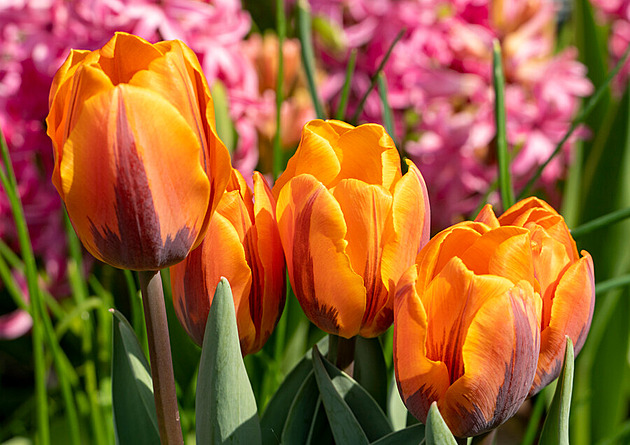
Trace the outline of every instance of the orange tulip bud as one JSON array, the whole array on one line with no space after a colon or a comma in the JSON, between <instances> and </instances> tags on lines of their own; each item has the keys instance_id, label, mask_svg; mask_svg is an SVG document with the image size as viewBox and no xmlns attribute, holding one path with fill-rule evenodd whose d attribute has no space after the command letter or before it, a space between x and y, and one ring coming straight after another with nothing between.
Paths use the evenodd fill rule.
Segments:
<instances>
[{"instance_id":1,"label":"orange tulip bud","mask_svg":"<svg viewBox=\"0 0 630 445\"><path fill-rule=\"evenodd\" d=\"M210 221L209 228L205 239L185 260L171 268L171 279L175 311L180 321L197 345L202 345L208 315L216 287L223 275L231 284L236 312L242 355L253 353L261 349L275 327L284 307L285 297L285 263L275 217L275 201L265 180L257 171L253 175L254 190L253 195L239 172L234 169L227 189Z\"/></svg>"},{"instance_id":2,"label":"orange tulip bud","mask_svg":"<svg viewBox=\"0 0 630 445\"><path fill-rule=\"evenodd\" d=\"M277 215L280 235L287 260L289 276L294 290L306 315L322 330L348 338L357 335L368 337L377 336L391 325L393 318L393 298L395 284L404 271L413 263L419 249L429 240L429 205L425 183L417 167L408 161L409 171L402 176L399 156L392 140L380 125L368 124L355 127L340 121L313 120L305 125L299 147L274 187L274 194L278 196Z\"/></svg>"},{"instance_id":3,"label":"orange tulip bud","mask_svg":"<svg viewBox=\"0 0 630 445\"><path fill-rule=\"evenodd\" d=\"M508 225L523 227L530 231L535 277L539 284L543 303L541 328L541 348L536 377L530 392L531 396L558 377L562 365L567 335L572 339L576 356L584 344L589 330L593 314L595 297L594 284L594 271L592 259L588 252L583 251L580 258L574 241L562 217L555 210L542 200L532 197L518 202L497 219L489 204L480 212L477 219L495 227Z\"/></svg>"},{"instance_id":4,"label":"orange tulip bud","mask_svg":"<svg viewBox=\"0 0 630 445\"><path fill-rule=\"evenodd\" d=\"M153 45L138 37L118 32L103 48L92 52L73 50L54 78L49 99L48 134L53 141L55 162L52 180L65 204L75 230L88 251L101 260L117 267L139 270L155 270L180 262L204 237L210 217L228 182L231 168L228 151L215 132L213 103L199 63L193 52L180 41L165 41Z\"/></svg>"},{"instance_id":5,"label":"orange tulip bud","mask_svg":"<svg viewBox=\"0 0 630 445\"><path fill-rule=\"evenodd\" d=\"M415 265L405 272L397 284L394 331L394 366L400 394L409 411L421 421L425 422L431 403L437 402L440 412L454 435L462 437L475 436L497 427L515 413L527 396L535 374L540 342L541 299L536 290L529 232L519 227L503 227L492 229L485 224L466 222L451 227L436 235L419 254Z\"/></svg>"}]
</instances>

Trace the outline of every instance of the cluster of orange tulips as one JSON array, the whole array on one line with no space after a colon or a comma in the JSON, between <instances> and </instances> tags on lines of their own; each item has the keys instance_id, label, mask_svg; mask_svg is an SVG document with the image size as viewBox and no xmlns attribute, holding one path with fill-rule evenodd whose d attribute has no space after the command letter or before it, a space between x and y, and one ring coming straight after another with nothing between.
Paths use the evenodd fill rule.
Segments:
<instances>
[{"instance_id":1,"label":"cluster of orange tulips","mask_svg":"<svg viewBox=\"0 0 630 445\"><path fill-rule=\"evenodd\" d=\"M66 206L74 228L87 250L100 260L120 268L151 271L171 266L175 309L182 324L197 343L201 344L214 290L222 275L232 284L242 354L256 353L269 337L285 305L285 266L294 292L308 318L322 330L347 338L378 336L394 324L394 362L399 391L410 412L423 422L435 400L446 422L456 436L474 436L496 427L512 416L523 402L559 375L567 335L580 351L588 332L594 307L593 261L586 251L580 256L564 220L555 210L536 197L520 201L498 218L487 205L474 222L458 223L429 239L430 210L425 183L418 168L408 160L405 175L394 142L380 125L368 124L355 127L340 121L313 120L304 127L300 146L271 190L261 174L254 174L252 191L240 173L230 167L229 154L215 131L212 99L196 56L179 41L151 44L135 36L119 33L100 51L73 51L56 76L51 92L48 132L54 144L55 166L53 181Z\"/></svg>"}]
</instances>

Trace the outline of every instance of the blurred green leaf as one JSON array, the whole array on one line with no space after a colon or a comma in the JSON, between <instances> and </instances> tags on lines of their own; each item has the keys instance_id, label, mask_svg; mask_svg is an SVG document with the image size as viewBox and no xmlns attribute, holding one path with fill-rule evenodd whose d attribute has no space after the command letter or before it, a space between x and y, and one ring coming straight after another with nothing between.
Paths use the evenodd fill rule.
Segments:
<instances>
[{"instance_id":1,"label":"blurred green leaf","mask_svg":"<svg viewBox=\"0 0 630 445\"><path fill-rule=\"evenodd\" d=\"M337 391L323 363L323 359L315 346L313 349L313 365L314 373L330 425L337 445L365 444L369 444L368 438L348 405Z\"/></svg>"},{"instance_id":2,"label":"blurred green leaf","mask_svg":"<svg viewBox=\"0 0 630 445\"><path fill-rule=\"evenodd\" d=\"M337 110L335 114L335 118L339 120L344 120L347 118L345 116L350 92L350 88L356 64L357 50L353 49L350 53L350 55L347 63L344 84L341 93L340 99Z\"/></svg>"},{"instance_id":3,"label":"blurred green leaf","mask_svg":"<svg viewBox=\"0 0 630 445\"><path fill-rule=\"evenodd\" d=\"M216 289L206 325L199 368L196 398L196 433L197 443L206 445L221 444L225 443L254 445L262 443L256 403L242 358L241 353L232 293L228 281L223 277Z\"/></svg>"},{"instance_id":4,"label":"blurred green leaf","mask_svg":"<svg viewBox=\"0 0 630 445\"><path fill-rule=\"evenodd\" d=\"M558 380L553 400L543 426L539 443L541 445L569 445L569 417L573 384L574 370L574 352L572 340L567 335L563 367Z\"/></svg>"},{"instance_id":5,"label":"blurred green leaf","mask_svg":"<svg viewBox=\"0 0 630 445\"><path fill-rule=\"evenodd\" d=\"M436 402L433 402L429 410L426 422L425 436L426 444L429 445L457 445L457 442L444 421L440 413Z\"/></svg>"},{"instance_id":6,"label":"blurred green leaf","mask_svg":"<svg viewBox=\"0 0 630 445\"><path fill-rule=\"evenodd\" d=\"M421 424L416 424L401 430L393 432L374 442L372 442L372 445L400 445L419 444L423 442L425 438L425 425Z\"/></svg>"},{"instance_id":7,"label":"blurred green leaf","mask_svg":"<svg viewBox=\"0 0 630 445\"><path fill-rule=\"evenodd\" d=\"M353 377L373 398L379 405L383 411L387 411L387 369L380 340L378 337L374 338L369 338L357 337L355 348L355 359Z\"/></svg>"},{"instance_id":8,"label":"blurred green leaf","mask_svg":"<svg viewBox=\"0 0 630 445\"><path fill-rule=\"evenodd\" d=\"M211 88L211 92L214 106L214 111L216 123L216 130L219 137L223 142L231 155L236 147L236 133L229 112L229 103L225 86L220 80L215 80Z\"/></svg>"},{"instance_id":9,"label":"blurred green leaf","mask_svg":"<svg viewBox=\"0 0 630 445\"><path fill-rule=\"evenodd\" d=\"M629 346L628 314L630 310L630 292L626 289L614 290L597 297L591 331L577 362L571 422L571 436L574 445L589 445L606 437L627 418L627 395L609 382L623 382L630 376L627 359L627 353ZM591 179L583 185L584 200L582 221L588 221L622 208L630 207L630 110L630 95L627 90L611 119L611 131L600 152L584 164L592 170ZM626 220L609 227L606 231L588 233L580 239L580 247L590 252L593 258L597 283L621 276L630 272L630 251L627 247L627 235L630 230L630 221Z\"/></svg>"},{"instance_id":10,"label":"blurred green leaf","mask_svg":"<svg viewBox=\"0 0 630 445\"><path fill-rule=\"evenodd\" d=\"M118 311L111 309L113 316L112 397L115 436L117 444L143 445L142 444L152 445L160 442L150 369L148 362L142 351L133 329L124 316Z\"/></svg>"},{"instance_id":11,"label":"blurred green leaf","mask_svg":"<svg viewBox=\"0 0 630 445\"><path fill-rule=\"evenodd\" d=\"M387 411L388 417L395 431L398 430L404 429L407 424L408 411L402 400L398 391L397 384L394 376L391 377L388 394Z\"/></svg>"}]
</instances>

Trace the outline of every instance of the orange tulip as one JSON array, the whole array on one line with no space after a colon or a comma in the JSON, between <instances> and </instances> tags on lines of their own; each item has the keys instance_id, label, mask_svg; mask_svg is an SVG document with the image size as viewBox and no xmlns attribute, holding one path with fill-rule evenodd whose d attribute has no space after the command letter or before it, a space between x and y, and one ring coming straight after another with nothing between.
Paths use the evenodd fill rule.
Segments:
<instances>
[{"instance_id":1,"label":"orange tulip","mask_svg":"<svg viewBox=\"0 0 630 445\"><path fill-rule=\"evenodd\" d=\"M419 254L415 265L405 272L398 283L394 311L394 363L399 392L409 411L421 421L425 422L431 403L436 402L445 422L456 436L464 437L475 436L497 427L515 413L527 396L535 375L540 341L541 298L536 291L529 233L526 229L515 227L491 228L481 223L464 222L451 227L436 235Z\"/></svg>"},{"instance_id":2,"label":"orange tulip","mask_svg":"<svg viewBox=\"0 0 630 445\"><path fill-rule=\"evenodd\" d=\"M239 172L233 169L231 180L211 220L206 237L199 247L191 252L185 260L171 268L171 279L175 311L181 323L197 344L202 345L206 322L216 287L223 275L231 284L237 317L237 321L242 353L246 355L260 350L272 332L283 310L285 299L285 263L275 218L275 201L265 180L257 171L253 175L254 190L253 195Z\"/></svg>"},{"instance_id":3,"label":"orange tulip","mask_svg":"<svg viewBox=\"0 0 630 445\"><path fill-rule=\"evenodd\" d=\"M278 196L277 211L278 224L292 286L305 313L322 330L348 338L357 335L368 337L377 336L391 325L393 318L393 298L395 284L404 271L413 263L419 249L429 240L429 205L425 183L417 167L408 160L409 172L402 176L399 156L392 140L380 125L368 124L355 127L340 121L313 120L305 125L299 147L274 187L274 194Z\"/></svg>"},{"instance_id":4,"label":"orange tulip","mask_svg":"<svg viewBox=\"0 0 630 445\"><path fill-rule=\"evenodd\" d=\"M541 326L541 348L536 377L529 395L535 394L558 376L562 365L567 335L572 339L576 356L584 344L589 330L593 314L595 297L594 286L594 271L592 259L588 252L582 251L582 258L579 257L576 245L562 217L555 210L542 200L532 197L518 202L497 219L490 205L486 205L476 219L494 227L512 225L526 228L531 234L531 247L533 255L535 276L540 286L543 305Z\"/></svg>"},{"instance_id":5,"label":"orange tulip","mask_svg":"<svg viewBox=\"0 0 630 445\"><path fill-rule=\"evenodd\" d=\"M153 45L138 37L118 32L102 49L91 51L73 50L54 78L49 99L48 134L53 141L55 162L52 180L65 204L75 230L88 251L101 260L117 267L139 270L156 270L179 262L203 240L210 217L228 182L231 168L228 151L215 132L213 103L199 63L193 52L180 41L165 41Z\"/></svg>"}]
</instances>

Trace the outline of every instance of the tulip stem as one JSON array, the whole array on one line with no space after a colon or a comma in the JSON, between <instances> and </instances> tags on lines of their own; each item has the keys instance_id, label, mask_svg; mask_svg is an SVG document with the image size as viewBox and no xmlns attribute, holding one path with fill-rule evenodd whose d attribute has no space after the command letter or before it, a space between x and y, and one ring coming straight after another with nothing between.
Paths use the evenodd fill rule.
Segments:
<instances>
[{"instance_id":1,"label":"tulip stem","mask_svg":"<svg viewBox=\"0 0 630 445\"><path fill-rule=\"evenodd\" d=\"M329 336L329 350L328 357L329 361L335 363L337 367L351 376L353 375L354 353L355 353L356 337L348 339L331 334Z\"/></svg>"},{"instance_id":2,"label":"tulip stem","mask_svg":"<svg viewBox=\"0 0 630 445\"><path fill-rule=\"evenodd\" d=\"M139 278L143 299L143 303L147 332L154 396L161 441L162 445L183 445L183 441L175 385L165 304L160 271L139 271Z\"/></svg>"}]
</instances>

